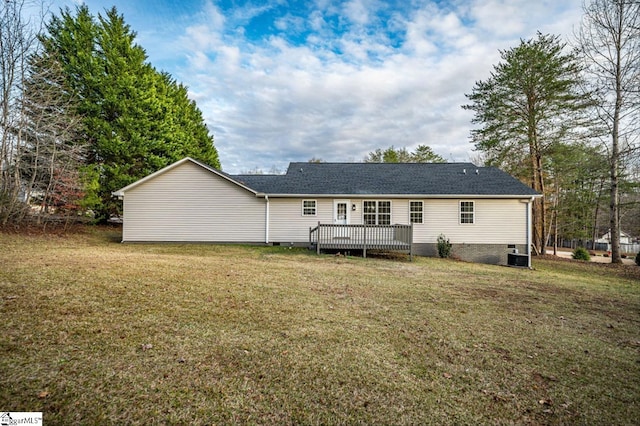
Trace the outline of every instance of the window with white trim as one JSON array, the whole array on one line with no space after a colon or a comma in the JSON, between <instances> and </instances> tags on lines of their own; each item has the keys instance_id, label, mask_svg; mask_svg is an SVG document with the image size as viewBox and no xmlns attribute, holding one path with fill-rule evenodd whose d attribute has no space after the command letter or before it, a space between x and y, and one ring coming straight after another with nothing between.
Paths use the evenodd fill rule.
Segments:
<instances>
[{"instance_id":1,"label":"window with white trim","mask_svg":"<svg viewBox=\"0 0 640 426\"><path fill-rule=\"evenodd\" d=\"M475 210L474 201L460 201L460 206L459 210L460 214L460 224L475 224Z\"/></svg>"},{"instance_id":2,"label":"window with white trim","mask_svg":"<svg viewBox=\"0 0 640 426\"><path fill-rule=\"evenodd\" d=\"M365 225L391 225L391 201L375 201L371 200L363 202L363 220Z\"/></svg>"},{"instance_id":3,"label":"window with white trim","mask_svg":"<svg viewBox=\"0 0 640 426\"><path fill-rule=\"evenodd\" d=\"M423 201L410 201L410 223L414 223L421 224L423 223Z\"/></svg>"},{"instance_id":4,"label":"window with white trim","mask_svg":"<svg viewBox=\"0 0 640 426\"><path fill-rule=\"evenodd\" d=\"M302 212L303 216L316 216L317 209L317 205L316 200L303 200L302 203Z\"/></svg>"}]
</instances>

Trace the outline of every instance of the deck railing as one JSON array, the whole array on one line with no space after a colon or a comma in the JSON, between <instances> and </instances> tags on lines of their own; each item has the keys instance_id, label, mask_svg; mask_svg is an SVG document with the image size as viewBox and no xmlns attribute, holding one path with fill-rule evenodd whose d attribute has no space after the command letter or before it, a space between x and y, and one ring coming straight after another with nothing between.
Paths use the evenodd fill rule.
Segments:
<instances>
[{"instance_id":1,"label":"deck railing","mask_svg":"<svg viewBox=\"0 0 640 426\"><path fill-rule=\"evenodd\" d=\"M367 250L396 251L406 252L412 255L413 230L412 225L403 225L399 224L389 225L350 225L324 224L318 223L318 226L309 228L309 243L315 246L318 255L322 249L341 250L363 250L363 256L366 257Z\"/></svg>"}]
</instances>

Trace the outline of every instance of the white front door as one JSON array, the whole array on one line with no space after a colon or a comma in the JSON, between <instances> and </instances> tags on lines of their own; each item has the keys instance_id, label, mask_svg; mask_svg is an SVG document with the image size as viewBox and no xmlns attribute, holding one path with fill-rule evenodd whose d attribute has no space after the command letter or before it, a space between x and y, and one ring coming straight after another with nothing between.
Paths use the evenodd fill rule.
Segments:
<instances>
[{"instance_id":1,"label":"white front door","mask_svg":"<svg viewBox=\"0 0 640 426\"><path fill-rule=\"evenodd\" d=\"M339 225L348 225L350 216L350 200L334 200L334 224ZM344 239L349 237L349 230L345 227L339 227L334 230L334 238Z\"/></svg>"},{"instance_id":2,"label":"white front door","mask_svg":"<svg viewBox=\"0 0 640 426\"><path fill-rule=\"evenodd\" d=\"M348 200L334 200L334 224L346 225L349 224L349 215L350 211L349 207L350 201Z\"/></svg>"}]
</instances>

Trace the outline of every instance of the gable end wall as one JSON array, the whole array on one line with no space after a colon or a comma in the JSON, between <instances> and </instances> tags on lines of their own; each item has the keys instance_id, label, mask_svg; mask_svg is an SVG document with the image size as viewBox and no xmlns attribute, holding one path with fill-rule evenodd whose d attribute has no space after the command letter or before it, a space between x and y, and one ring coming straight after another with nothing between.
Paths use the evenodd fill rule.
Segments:
<instances>
[{"instance_id":1,"label":"gable end wall","mask_svg":"<svg viewBox=\"0 0 640 426\"><path fill-rule=\"evenodd\" d=\"M245 242L254 243L265 242L265 200L189 161L126 192L123 204L124 210L123 241L128 242L140 241L211 242Z\"/></svg>"}]
</instances>

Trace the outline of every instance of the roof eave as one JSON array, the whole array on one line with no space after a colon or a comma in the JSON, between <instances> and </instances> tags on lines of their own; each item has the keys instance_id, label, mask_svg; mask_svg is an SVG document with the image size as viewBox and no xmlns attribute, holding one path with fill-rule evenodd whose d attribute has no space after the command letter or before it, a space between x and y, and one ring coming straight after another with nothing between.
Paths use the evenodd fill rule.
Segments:
<instances>
[{"instance_id":1,"label":"roof eave","mask_svg":"<svg viewBox=\"0 0 640 426\"><path fill-rule=\"evenodd\" d=\"M421 198L444 199L471 198L496 199L519 199L542 198L542 194L504 194L500 195L494 194L310 194L304 194L270 193L262 194L256 195L266 195L271 198Z\"/></svg>"}]
</instances>

